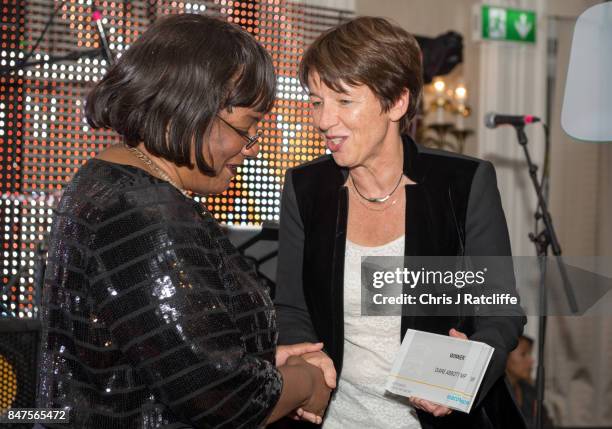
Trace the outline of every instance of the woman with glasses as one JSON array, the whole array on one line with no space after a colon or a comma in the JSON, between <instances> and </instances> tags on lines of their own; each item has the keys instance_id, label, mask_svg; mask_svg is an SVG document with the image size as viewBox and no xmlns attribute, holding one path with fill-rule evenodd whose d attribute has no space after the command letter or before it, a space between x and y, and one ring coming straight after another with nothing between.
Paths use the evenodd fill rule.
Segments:
<instances>
[{"instance_id":1,"label":"woman with glasses","mask_svg":"<svg viewBox=\"0 0 612 429\"><path fill-rule=\"evenodd\" d=\"M254 271L231 244L211 214L191 198L195 194L204 195L223 193L245 159L258 155L256 125L273 105L275 80L272 62L265 50L245 31L226 22L198 15L185 14L159 19L138 39L88 95L86 113L92 127L113 129L123 140L84 164L66 187L56 212L52 230L44 289L42 354L38 403L39 407L69 410L70 422L57 427L100 428L258 427L300 409L299 414L319 423L330 394L322 369L329 373L330 362L309 355L321 349L322 343L278 348L275 312L267 290Z\"/></svg>"}]
</instances>

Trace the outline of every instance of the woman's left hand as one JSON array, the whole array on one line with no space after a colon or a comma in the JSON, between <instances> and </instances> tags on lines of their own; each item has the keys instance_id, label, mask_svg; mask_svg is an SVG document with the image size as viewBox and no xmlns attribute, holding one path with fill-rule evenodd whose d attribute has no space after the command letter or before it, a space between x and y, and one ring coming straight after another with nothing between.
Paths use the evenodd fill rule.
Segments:
<instances>
[{"instance_id":1,"label":"woman's left hand","mask_svg":"<svg viewBox=\"0 0 612 429\"><path fill-rule=\"evenodd\" d=\"M453 411L447 407L433 402L418 398L414 397L410 397L409 400L410 403L413 407L430 413L436 417L440 417L448 415Z\"/></svg>"},{"instance_id":2,"label":"woman's left hand","mask_svg":"<svg viewBox=\"0 0 612 429\"><path fill-rule=\"evenodd\" d=\"M414 407L430 413L436 417L440 417L448 415L452 412L452 409L442 405L433 402L418 398L414 397L410 397L409 400L410 404ZM453 328L449 332L449 336L462 339L467 339L467 335Z\"/></svg>"}]
</instances>

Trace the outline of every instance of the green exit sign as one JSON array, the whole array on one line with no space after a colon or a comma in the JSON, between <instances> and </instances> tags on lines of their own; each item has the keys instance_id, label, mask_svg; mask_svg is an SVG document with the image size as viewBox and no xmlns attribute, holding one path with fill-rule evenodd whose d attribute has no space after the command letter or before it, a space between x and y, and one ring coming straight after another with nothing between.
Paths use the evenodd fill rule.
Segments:
<instances>
[{"instance_id":1,"label":"green exit sign","mask_svg":"<svg viewBox=\"0 0 612 429\"><path fill-rule=\"evenodd\" d=\"M495 40L530 43L535 43L536 39L536 15L535 11L499 7L482 5L480 9L480 32L479 36L484 40Z\"/></svg>"}]
</instances>

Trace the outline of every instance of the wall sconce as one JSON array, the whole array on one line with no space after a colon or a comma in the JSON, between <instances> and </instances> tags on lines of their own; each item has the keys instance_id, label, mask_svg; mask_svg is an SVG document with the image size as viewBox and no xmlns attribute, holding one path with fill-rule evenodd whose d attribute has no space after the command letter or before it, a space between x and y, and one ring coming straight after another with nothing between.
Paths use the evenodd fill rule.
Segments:
<instances>
[{"instance_id":1,"label":"wall sconce","mask_svg":"<svg viewBox=\"0 0 612 429\"><path fill-rule=\"evenodd\" d=\"M438 77L434 79L431 85L431 91L433 94L433 99L426 113L426 119L431 120L425 129L433 131L433 135L426 136L424 140L425 144L442 149L446 148L459 153L463 153L466 139L474 132L470 129L466 129L465 124L465 119L471 115L471 109L467 103L468 93L467 89L464 84L460 84L455 88L449 88L447 84L443 79ZM451 140L447 139L450 134L454 138Z\"/></svg>"}]
</instances>

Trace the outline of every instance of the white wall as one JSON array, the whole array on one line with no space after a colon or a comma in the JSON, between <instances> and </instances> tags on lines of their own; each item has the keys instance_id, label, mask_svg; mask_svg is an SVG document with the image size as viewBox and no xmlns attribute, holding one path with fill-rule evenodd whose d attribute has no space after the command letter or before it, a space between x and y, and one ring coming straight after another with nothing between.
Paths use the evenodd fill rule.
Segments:
<instances>
[{"instance_id":1,"label":"white wall","mask_svg":"<svg viewBox=\"0 0 612 429\"><path fill-rule=\"evenodd\" d=\"M494 0L490 4L535 10L538 18L537 42L534 47L495 42L476 42L472 40L472 6L484 2L473 0L356 0L356 14L388 17L416 35L434 36L452 29L464 35L464 63L450 78L462 76L468 88L474 114L468 124L477 131L467 148L468 153L493 161L497 169L498 181L515 255L535 255L533 245L526 236L532 230L535 199L522 152L512 129L487 130L481 121L487 111L515 114L532 114L545 118L547 96L554 96L550 122L552 133L550 202L559 237L565 252L572 255L612 255L612 175L612 145L602 146L578 143L566 137L559 127L560 106L568 52L561 52L554 70L558 78L555 94L547 94L547 41L549 24L554 21L566 22L561 27L565 50L569 49L567 28L571 29L577 16L589 7L600 2L595 0ZM550 318L545 362L548 368L547 385L547 404L558 425L612 425L612 377L607 376L612 363L612 320L603 318ZM527 128L532 157L541 167L544 154L543 131L536 125ZM525 332L535 338L537 331L537 320L530 320Z\"/></svg>"},{"instance_id":2,"label":"white wall","mask_svg":"<svg viewBox=\"0 0 612 429\"><path fill-rule=\"evenodd\" d=\"M390 18L414 34L434 36L453 29L464 36L464 63L451 75L451 79L463 79L469 91L469 101L473 108L473 114L466 124L477 132L468 142L467 153L491 160L496 166L503 204L507 215L514 255L534 255L533 246L527 238L527 234L531 229L535 201L521 152L513 132L506 129L489 130L484 127L482 117L489 111L514 114L527 113L542 116L545 112L546 88L546 24L543 0L517 1L496 1L494 4L533 9L537 10L539 30L535 47L507 43L474 41L472 37L473 20L472 15L473 6L481 3L474 0L386 0L380 1L356 0L356 14L361 15L376 15ZM532 155L536 161L542 161L543 135L535 128L528 130Z\"/></svg>"}]
</instances>

